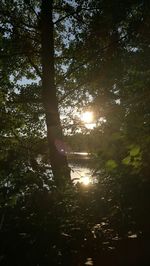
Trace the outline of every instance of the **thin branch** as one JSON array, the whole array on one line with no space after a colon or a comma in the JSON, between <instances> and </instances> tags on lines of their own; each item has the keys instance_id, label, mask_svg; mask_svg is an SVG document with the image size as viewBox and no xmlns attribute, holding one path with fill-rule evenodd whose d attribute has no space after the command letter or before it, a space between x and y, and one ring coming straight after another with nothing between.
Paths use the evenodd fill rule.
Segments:
<instances>
[{"instance_id":1,"label":"thin branch","mask_svg":"<svg viewBox=\"0 0 150 266\"><path fill-rule=\"evenodd\" d=\"M1 13L0 11L0 15L5 17L5 21L1 23L5 24L3 23L8 23L12 25L12 26L19 27L21 27L15 24L16 22L18 25L18 20L15 18L14 18L12 14L4 11L2 11ZM19 24L21 24L26 27L29 28L28 30L32 29L35 30L38 28L34 26L27 23L23 21L20 21L19 19ZM23 29L22 26L21 29Z\"/></svg>"},{"instance_id":2,"label":"thin branch","mask_svg":"<svg viewBox=\"0 0 150 266\"><path fill-rule=\"evenodd\" d=\"M35 10L29 2L28 2L27 4L32 11L36 16L38 18L39 17L38 12L37 14Z\"/></svg>"},{"instance_id":3,"label":"thin branch","mask_svg":"<svg viewBox=\"0 0 150 266\"><path fill-rule=\"evenodd\" d=\"M83 83L81 84L75 88L71 89L69 92L62 96L63 97L59 100L59 104L61 103L69 96L81 86L87 83ZM82 63L72 70L70 74L70 72L66 73L66 75L64 75L64 77L60 80L62 80L69 77L72 73L73 72L79 69L81 68L79 67L81 67L87 62L83 62L85 63ZM114 45L114 42L113 42L109 45L108 45L101 49L101 51L104 51L112 46L113 43ZM117 42L117 43L121 40L126 38L127 37L127 33L126 35L120 38ZM94 56L92 56L91 61L93 57Z\"/></svg>"},{"instance_id":4,"label":"thin branch","mask_svg":"<svg viewBox=\"0 0 150 266\"><path fill-rule=\"evenodd\" d=\"M35 69L37 75L41 78L42 78L42 74L38 67L37 66L28 55L29 64L30 62L31 66Z\"/></svg>"},{"instance_id":5,"label":"thin branch","mask_svg":"<svg viewBox=\"0 0 150 266\"><path fill-rule=\"evenodd\" d=\"M38 35L40 34L36 31L36 27L29 26L29 25L23 22L21 22L22 26L13 24L13 27L18 28L24 31L27 31ZM21 27L23 26L27 27L25 28Z\"/></svg>"},{"instance_id":6,"label":"thin branch","mask_svg":"<svg viewBox=\"0 0 150 266\"><path fill-rule=\"evenodd\" d=\"M7 29L1 26L0 29L0 31L8 32L12 34L13 32L11 29L7 28Z\"/></svg>"},{"instance_id":7,"label":"thin branch","mask_svg":"<svg viewBox=\"0 0 150 266\"><path fill-rule=\"evenodd\" d=\"M3 58L9 58L14 56L18 56L25 55L25 53L21 52L15 52L17 53L5 54L1 54L0 52L0 56L1 60Z\"/></svg>"},{"instance_id":8,"label":"thin branch","mask_svg":"<svg viewBox=\"0 0 150 266\"><path fill-rule=\"evenodd\" d=\"M60 98L62 99L59 99L58 103L60 104L61 103L71 94L81 86L82 85L78 86L72 89L67 93Z\"/></svg>"},{"instance_id":9,"label":"thin branch","mask_svg":"<svg viewBox=\"0 0 150 266\"><path fill-rule=\"evenodd\" d=\"M53 24L56 24L71 16L72 16L77 13L76 9L75 11L70 13L71 14L67 14L64 16L55 21Z\"/></svg>"},{"instance_id":10,"label":"thin branch","mask_svg":"<svg viewBox=\"0 0 150 266\"><path fill-rule=\"evenodd\" d=\"M53 23L54 25L62 21L71 15L70 13L68 16L68 14L60 18Z\"/></svg>"},{"instance_id":11,"label":"thin branch","mask_svg":"<svg viewBox=\"0 0 150 266\"><path fill-rule=\"evenodd\" d=\"M6 58L8 58L16 56L25 56L29 57L31 55L32 57L34 53L36 55L39 53L33 52L33 51L27 54L26 52L20 51L16 51L18 52L8 53L10 54L4 53L0 53L0 57L1 59Z\"/></svg>"},{"instance_id":12,"label":"thin branch","mask_svg":"<svg viewBox=\"0 0 150 266\"><path fill-rule=\"evenodd\" d=\"M77 70L78 70L82 67L89 61L86 60L92 61L93 59L93 55L90 56L90 57L80 64L73 69L68 71L57 83L56 85L62 81L67 78L74 72ZM117 42L118 44L119 42L120 41L126 38L128 34L125 35L116 41L110 42L112 43L106 46L101 49L100 48L100 52L103 52L109 48Z\"/></svg>"}]
</instances>

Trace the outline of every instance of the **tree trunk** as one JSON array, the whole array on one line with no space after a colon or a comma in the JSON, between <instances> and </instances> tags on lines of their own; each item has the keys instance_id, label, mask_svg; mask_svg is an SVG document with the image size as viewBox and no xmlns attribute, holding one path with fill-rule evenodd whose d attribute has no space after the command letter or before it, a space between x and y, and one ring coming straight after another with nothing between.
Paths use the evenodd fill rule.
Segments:
<instances>
[{"instance_id":1,"label":"tree trunk","mask_svg":"<svg viewBox=\"0 0 150 266\"><path fill-rule=\"evenodd\" d=\"M45 110L46 117L47 131L47 135L49 148L50 162L55 182L58 187L64 186L65 180L70 181L70 170L68 166L62 135L62 131L58 107L58 102L56 94L55 78L54 61L54 37L53 35L54 27L52 19L53 1L51 0L42 0L41 13L41 33L42 55L42 94L43 102Z\"/></svg>"}]
</instances>

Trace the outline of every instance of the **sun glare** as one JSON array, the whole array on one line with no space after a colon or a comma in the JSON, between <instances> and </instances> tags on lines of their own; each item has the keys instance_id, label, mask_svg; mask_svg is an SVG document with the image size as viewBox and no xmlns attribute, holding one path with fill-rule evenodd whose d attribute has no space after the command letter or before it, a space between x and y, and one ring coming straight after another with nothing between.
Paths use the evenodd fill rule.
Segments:
<instances>
[{"instance_id":1,"label":"sun glare","mask_svg":"<svg viewBox=\"0 0 150 266\"><path fill-rule=\"evenodd\" d=\"M81 120L85 123L88 124L92 122L93 120L93 112L89 111L84 112L81 116Z\"/></svg>"},{"instance_id":2,"label":"sun glare","mask_svg":"<svg viewBox=\"0 0 150 266\"><path fill-rule=\"evenodd\" d=\"M83 183L85 185L89 185L90 181L90 178L87 176L83 176L81 179L81 183Z\"/></svg>"}]
</instances>

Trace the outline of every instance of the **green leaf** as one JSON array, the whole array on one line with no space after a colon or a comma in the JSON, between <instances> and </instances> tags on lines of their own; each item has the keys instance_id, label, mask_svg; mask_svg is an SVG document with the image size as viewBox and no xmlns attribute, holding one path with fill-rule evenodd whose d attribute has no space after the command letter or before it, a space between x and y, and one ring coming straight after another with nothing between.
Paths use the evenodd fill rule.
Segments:
<instances>
[{"instance_id":1,"label":"green leaf","mask_svg":"<svg viewBox=\"0 0 150 266\"><path fill-rule=\"evenodd\" d=\"M128 165L129 165L131 161L131 157L130 156L126 156L128 157L125 157L122 161L123 164Z\"/></svg>"},{"instance_id":2,"label":"green leaf","mask_svg":"<svg viewBox=\"0 0 150 266\"><path fill-rule=\"evenodd\" d=\"M133 157L138 155L140 152L140 147L138 146L134 146L130 151L130 156L134 156Z\"/></svg>"},{"instance_id":3,"label":"green leaf","mask_svg":"<svg viewBox=\"0 0 150 266\"><path fill-rule=\"evenodd\" d=\"M105 165L108 170L112 170L116 168L117 166L117 162L116 164L115 160L108 160Z\"/></svg>"}]
</instances>

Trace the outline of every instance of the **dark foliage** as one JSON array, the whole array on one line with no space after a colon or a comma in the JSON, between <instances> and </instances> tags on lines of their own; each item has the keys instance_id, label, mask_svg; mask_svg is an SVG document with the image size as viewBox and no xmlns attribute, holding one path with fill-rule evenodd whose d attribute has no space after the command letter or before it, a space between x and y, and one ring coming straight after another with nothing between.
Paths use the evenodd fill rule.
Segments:
<instances>
[{"instance_id":1,"label":"dark foliage","mask_svg":"<svg viewBox=\"0 0 150 266\"><path fill-rule=\"evenodd\" d=\"M88 106L94 111L97 125L93 131L66 137L69 146L79 151L85 150L93 153L93 167L97 176L97 183L85 187L81 184L74 185L67 182L65 176L61 176L61 185L57 186L53 179L49 163L48 146L45 136L45 120L41 94L41 84L38 80L42 75L40 32L41 23L40 19L40 1L7 1L3 0L0 13L0 35L1 77L0 90L1 120L0 127L1 131L0 182L0 265L8 266L13 265L45 266L50 265L78 266L82 265L137 266L150 266L150 167L149 163L150 159L149 151L150 143L150 111L149 107L150 97L149 32L150 28L149 9L149 1L144 0L124 1L94 1L54 1L53 13L55 36L55 80L58 98L62 109L68 108L69 115L65 120L72 121L71 109ZM71 126L76 132L76 124ZM81 128L81 124L77 123L77 127ZM60 142L60 148L64 147Z\"/></svg>"}]
</instances>

